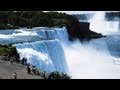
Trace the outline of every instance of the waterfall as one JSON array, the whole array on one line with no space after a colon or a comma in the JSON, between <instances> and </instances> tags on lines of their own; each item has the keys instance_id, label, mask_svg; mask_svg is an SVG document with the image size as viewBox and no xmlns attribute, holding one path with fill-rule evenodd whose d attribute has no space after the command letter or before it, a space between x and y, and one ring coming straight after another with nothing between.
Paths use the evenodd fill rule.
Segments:
<instances>
[{"instance_id":1,"label":"waterfall","mask_svg":"<svg viewBox=\"0 0 120 90\"><path fill-rule=\"evenodd\" d=\"M20 29L13 31L7 32L9 33L0 32L0 43L2 44L6 44L15 43L14 46L16 46L17 50L20 55L20 58L26 57L28 61L28 63L30 63L38 68L43 71L45 71L48 73L55 71L63 72L68 73L73 77L71 78L86 78L84 79L93 78L109 78L111 79L115 78L120 78L120 66L115 64L113 61L117 59L117 61L119 61L120 53L119 54L120 49L119 46L120 38L119 40L120 35L116 36L109 36L97 39L94 39L88 42L83 42L82 44L79 40L73 41L75 42L70 42L68 38L68 34L66 29L65 27L61 28L56 28L36 27L38 28L28 29ZM102 33L103 34L107 34L115 32L118 32L118 22L113 21L109 22L105 20L104 15L105 17L105 12L95 12L94 16L90 20L90 29L96 32Z\"/></svg>"},{"instance_id":2,"label":"waterfall","mask_svg":"<svg viewBox=\"0 0 120 90\"><path fill-rule=\"evenodd\" d=\"M106 21L105 16L105 12L103 11L96 11L92 18L89 20L90 24L90 29L96 32L104 34L104 35L113 33L114 32L118 32L119 30L119 21Z\"/></svg>"},{"instance_id":3,"label":"waterfall","mask_svg":"<svg viewBox=\"0 0 120 90\"><path fill-rule=\"evenodd\" d=\"M17 50L20 55L21 60L24 57L28 59L28 63L30 63L43 71L46 71L48 73L55 71L64 72L64 73L68 73L68 67L66 59L63 48L63 42L64 44L70 41L68 39L68 34L66 29L65 27L61 28L54 28L40 27L36 27L38 28L29 29L25 28L7 31L5 32L0 32L0 44L15 44L12 46L16 46Z\"/></svg>"},{"instance_id":4,"label":"waterfall","mask_svg":"<svg viewBox=\"0 0 120 90\"><path fill-rule=\"evenodd\" d=\"M68 69L66 60L63 49L60 43L58 42L60 41L54 40L44 40L42 41L38 41L31 43L27 43L29 42L22 44L15 44L16 48L17 48L18 52L19 53L21 58L26 57L28 59L28 63L32 63L30 64L34 65L40 69L49 73L54 71L65 72L63 73L68 73Z\"/></svg>"},{"instance_id":5,"label":"waterfall","mask_svg":"<svg viewBox=\"0 0 120 90\"><path fill-rule=\"evenodd\" d=\"M64 28L41 28L43 29L39 28L41 29L38 28L36 32L37 34L45 38L52 39L57 39L61 41L62 43L66 43L70 40L68 40L68 35L66 27L62 27ZM36 30L36 29L35 28L35 30Z\"/></svg>"},{"instance_id":6,"label":"waterfall","mask_svg":"<svg viewBox=\"0 0 120 90\"><path fill-rule=\"evenodd\" d=\"M112 42L113 40L112 39L117 37L110 38L106 37L98 39L92 40L89 42L85 43L81 43L78 41L76 41L70 44L64 45L62 44L69 42L68 37L68 32L67 34L66 28L49 28L43 29L45 28L39 28L36 30L37 29L30 30L28 31L36 32L38 36L44 37L49 39L47 40L38 41L30 43L18 44L16 45L17 49L20 54L21 57L27 57L29 62L43 70L50 72L57 70L61 72L67 72L68 67L69 67L70 74L72 77L73 78L91 78L89 79L94 78L120 78L119 75L120 67L115 64L114 64L113 60L115 60L113 55L117 55L116 56L120 55L119 53L115 52L119 47L119 44L116 45L118 46L113 46ZM109 30L115 30L111 32L113 32L118 31L113 29L117 29L117 23L104 21L104 18L100 19L101 18L97 19L100 23L101 25L102 26L98 28L98 27L97 26L95 30L94 28L92 29L96 31L98 30L103 33L107 33L111 31ZM101 27L103 27L104 27L102 31L101 31ZM102 19L104 24L103 26L102 22ZM117 43L117 41L113 41L116 43ZM112 48L112 49L109 48L113 47ZM116 40L118 39L113 39ZM113 52L114 49L115 51ZM63 45L63 49L62 47Z\"/></svg>"},{"instance_id":7,"label":"waterfall","mask_svg":"<svg viewBox=\"0 0 120 90\"><path fill-rule=\"evenodd\" d=\"M0 32L0 44L12 44L17 43L32 42L46 39L48 40L53 39L55 40L56 39L60 41L65 44L69 43L67 30L66 29L65 27L61 28L49 28L43 27L45 28L39 28L27 29L23 29L9 30L11 31L7 30L5 31L7 32Z\"/></svg>"},{"instance_id":8,"label":"waterfall","mask_svg":"<svg viewBox=\"0 0 120 90\"><path fill-rule=\"evenodd\" d=\"M68 36L67 31L65 27L61 28L35 28L30 30L26 30L20 31L22 30L15 31L18 32L11 35L19 39L16 40L22 40L27 43L21 43L23 44L17 43L19 44L14 44L16 47L21 58L26 57L28 59L28 63L30 63L34 65L43 71L45 71L49 73L54 71L65 72L63 73L68 73L68 68L67 64L66 59L62 45L62 43L67 43L68 41ZM25 36L27 32L27 35L31 32L32 34L35 33L33 37L33 35ZM13 40L12 38L11 42ZM42 39L39 38L41 37ZM15 40L17 39L13 39ZM31 42L28 42L29 41Z\"/></svg>"}]
</instances>

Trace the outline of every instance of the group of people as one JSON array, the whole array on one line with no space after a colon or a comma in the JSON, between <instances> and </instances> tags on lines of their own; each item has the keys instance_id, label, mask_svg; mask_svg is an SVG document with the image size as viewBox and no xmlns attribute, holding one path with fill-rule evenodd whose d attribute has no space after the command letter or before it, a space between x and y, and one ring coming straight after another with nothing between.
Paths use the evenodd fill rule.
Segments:
<instances>
[{"instance_id":1,"label":"group of people","mask_svg":"<svg viewBox=\"0 0 120 90\"><path fill-rule=\"evenodd\" d=\"M21 60L17 59L17 57L15 56L10 57L9 54L8 56L4 56L2 60L5 61L10 61L11 64L13 64L13 62L20 63Z\"/></svg>"},{"instance_id":2,"label":"group of people","mask_svg":"<svg viewBox=\"0 0 120 90\"><path fill-rule=\"evenodd\" d=\"M46 77L46 73L44 72L42 72L35 67L37 66L31 65L31 64L27 62L27 58L23 58L20 60L16 60L16 58L14 57L5 56L3 60L6 61L10 61L11 64L13 64L13 62L19 63L20 64L28 66L26 68L26 70L28 74L32 74L42 76L45 78ZM17 79L17 73L15 71L13 74L13 78L16 79Z\"/></svg>"},{"instance_id":3,"label":"group of people","mask_svg":"<svg viewBox=\"0 0 120 90\"><path fill-rule=\"evenodd\" d=\"M31 65L30 66L29 62L26 68L28 74L32 74L39 75L40 72L39 71L36 67Z\"/></svg>"},{"instance_id":4,"label":"group of people","mask_svg":"<svg viewBox=\"0 0 120 90\"><path fill-rule=\"evenodd\" d=\"M23 65L27 65L27 59L26 58L22 58L21 60L18 61L18 59L17 61L15 57L12 57L8 59L8 62L9 60L12 65L14 61L15 62Z\"/></svg>"},{"instance_id":5,"label":"group of people","mask_svg":"<svg viewBox=\"0 0 120 90\"><path fill-rule=\"evenodd\" d=\"M20 61L21 64L23 65L27 65L27 59L26 58L22 58Z\"/></svg>"}]
</instances>

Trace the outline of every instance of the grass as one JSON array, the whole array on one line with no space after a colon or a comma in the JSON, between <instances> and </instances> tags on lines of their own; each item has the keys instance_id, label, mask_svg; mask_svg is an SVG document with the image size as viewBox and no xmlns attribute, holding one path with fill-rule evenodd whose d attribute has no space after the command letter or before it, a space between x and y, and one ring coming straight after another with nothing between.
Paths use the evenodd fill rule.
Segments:
<instances>
[{"instance_id":1,"label":"grass","mask_svg":"<svg viewBox=\"0 0 120 90\"><path fill-rule=\"evenodd\" d=\"M1 47L0 48L0 55L5 55L9 54L10 50L9 48Z\"/></svg>"},{"instance_id":2,"label":"grass","mask_svg":"<svg viewBox=\"0 0 120 90\"><path fill-rule=\"evenodd\" d=\"M9 55L13 48L12 46L8 45L0 45L0 55Z\"/></svg>"}]
</instances>

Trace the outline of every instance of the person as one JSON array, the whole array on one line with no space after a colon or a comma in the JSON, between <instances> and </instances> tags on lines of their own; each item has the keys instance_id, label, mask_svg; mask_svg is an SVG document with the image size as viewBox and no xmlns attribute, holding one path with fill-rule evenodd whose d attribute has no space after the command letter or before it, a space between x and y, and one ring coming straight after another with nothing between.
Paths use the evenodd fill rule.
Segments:
<instances>
[{"instance_id":1,"label":"person","mask_svg":"<svg viewBox=\"0 0 120 90\"><path fill-rule=\"evenodd\" d=\"M24 65L24 59L22 59L21 62L22 65Z\"/></svg>"},{"instance_id":2,"label":"person","mask_svg":"<svg viewBox=\"0 0 120 90\"><path fill-rule=\"evenodd\" d=\"M36 68L37 67L33 66L33 73L36 74Z\"/></svg>"},{"instance_id":3,"label":"person","mask_svg":"<svg viewBox=\"0 0 120 90\"><path fill-rule=\"evenodd\" d=\"M17 79L17 74L18 73L14 72L13 77L15 79Z\"/></svg>"},{"instance_id":4,"label":"person","mask_svg":"<svg viewBox=\"0 0 120 90\"><path fill-rule=\"evenodd\" d=\"M44 79L46 79L46 71L44 71L43 74Z\"/></svg>"},{"instance_id":5,"label":"person","mask_svg":"<svg viewBox=\"0 0 120 90\"><path fill-rule=\"evenodd\" d=\"M30 74L31 70L29 65L28 64L26 69L28 74Z\"/></svg>"},{"instance_id":6,"label":"person","mask_svg":"<svg viewBox=\"0 0 120 90\"><path fill-rule=\"evenodd\" d=\"M24 65L27 65L27 59L25 57L24 61Z\"/></svg>"},{"instance_id":7,"label":"person","mask_svg":"<svg viewBox=\"0 0 120 90\"><path fill-rule=\"evenodd\" d=\"M10 63L13 64L13 60L11 59L10 58Z\"/></svg>"}]
</instances>

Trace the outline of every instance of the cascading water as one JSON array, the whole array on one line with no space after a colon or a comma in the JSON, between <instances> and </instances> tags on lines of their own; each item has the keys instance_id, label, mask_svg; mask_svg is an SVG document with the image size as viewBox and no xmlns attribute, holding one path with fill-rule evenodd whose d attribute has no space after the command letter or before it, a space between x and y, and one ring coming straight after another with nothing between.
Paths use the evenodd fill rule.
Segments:
<instances>
[{"instance_id":1,"label":"cascading water","mask_svg":"<svg viewBox=\"0 0 120 90\"><path fill-rule=\"evenodd\" d=\"M105 12L103 11L96 11L94 15L92 16L94 17L89 20L90 24L90 29L96 32L104 34L104 35L113 33L114 32L118 32L119 30L119 21L106 21L105 18Z\"/></svg>"},{"instance_id":2,"label":"cascading water","mask_svg":"<svg viewBox=\"0 0 120 90\"><path fill-rule=\"evenodd\" d=\"M67 31L65 27L61 28L50 28L46 29L48 28L44 29L40 29L39 31L39 28L36 32L37 34L45 38L52 39L57 39L61 41L61 43L68 43L69 39L68 41L68 35Z\"/></svg>"},{"instance_id":3,"label":"cascading water","mask_svg":"<svg viewBox=\"0 0 120 90\"><path fill-rule=\"evenodd\" d=\"M95 12L94 16L90 20L90 29L96 32L98 32L107 35L107 37L105 37L98 39L91 40L90 42L86 42L82 43L78 41L77 40L73 42L69 42L68 38L68 34L66 29L65 27L61 28L43 28L45 27L39 28L35 28L28 30L29 29L12 31L5 33L0 33L0 43L4 44L9 43L15 43L14 46L16 46L21 58L26 57L28 60L28 62L36 66L40 69L49 73L56 70L62 72L68 72L68 68L72 78L83 78L81 79L88 78L94 78L103 78L101 79L108 78L116 79L120 78L120 66L115 63L114 60L119 60L120 55L119 51L120 51L119 45L120 47L119 40L120 34L116 35L118 36L112 34L113 32L117 32L119 31L118 26L118 22L112 21L110 22L105 20L104 16L106 12ZM19 43L22 42L24 43Z\"/></svg>"},{"instance_id":4,"label":"cascading water","mask_svg":"<svg viewBox=\"0 0 120 90\"><path fill-rule=\"evenodd\" d=\"M109 50L111 55L118 56L120 55L118 51L120 50L118 46L119 46L119 42L118 44L119 40L120 42L119 38L120 34L119 29L119 20L117 21L107 21L105 18L105 12L103 11L96 11L92 19L90 19L89 23L90 21L90 29L96 32L97 32L107 35L107 38L106 36L105 41Z\"/></svg>"},{"instance_id":5,"label":"cascading water","mask_svg":"<svg viewBox=\"0 0 120 90\"><path fill-rule=\"evenodd\" d=\"M90 42L82 43L81 43L78 41L77 40L73 42L70 46L66 46L64 47L65 53L68 63L68 64L70 71L72 77L74 78L91 79L91 78L93 79L97 78L98 79L116 79L120 78L120 65L119 67L120 59L119 60L120 56L119 50L120 51L119 45L120 37L118 24L120 24L116 21L106 21L104 17L105 17L105 12L97 11L99 12L95 12L94 16L90 20L90 29L96 32L101 33L105 35L107 35L107 37L105 37L98 39L91 40ZM117 32L117 36L116 34Z\"/></svg>"},{"instance_id":6,"label":"cascading water","mask_svg":"<svg viewBox=\"0 0 120 90\"><path fill-rule=\"evenodd\" d=\"M68 67L66 60L66 59L63 48L61 42L64 43L68 42L68 36L67 31L65 27L61 28L36 28L28 30L29 29L19 29L12 31L11 32L7 34L3 34L3 32L0 36L0 43L3 44L14 44L15 47L16 45L17 50L20 55L21 58L26 57L28 59L28 63L30 63L43 71L46 71L48 73L55 71L57 71L67 73L69 72Z\"/></svg>"},{"instance_id":7,"label":"cascading water","mask_svg":"<svg viewBox=\"0 0 120 90\"><path fill-rule=\"evenodd\" d=\"M34 29L28 31L33 32L38 33L36 34L44 39L48 39L47 40L43 40L36 42L30 43L18 44L14 45L17 47L18 52L19 52L21 57L26 57L28 60L28 62L36 66L40 69L49 73L54 71L65 72L63 73L68 73L68 68L66 60L64 53L64 51L61 44L59 43L62 42L64 43L68 41L68 39L67 32L65 27L61 28L40 28L42 29L37 28L37 29L38 30ZM27 53L26 51L27 49Z\"/></svg>"},{"instance_id":8,"label":"cascading water","mask_svg":"<svg viewBox=\"0 0 120 90\"><path fill-rule=\"evenodd\" d=\"M63 72L68 73L68 69L66 60L65 58L63 49L59 42L60 41L55 40L51 40L47 41L43 40L44 41L39 41L31 43L17 44L15 45L17 49L20 54L20 56L21 58L26 57L28 60L28 62L36 66L43 71L45 71L49 73L55 71Z\"/></svg>"}]
</instances>

